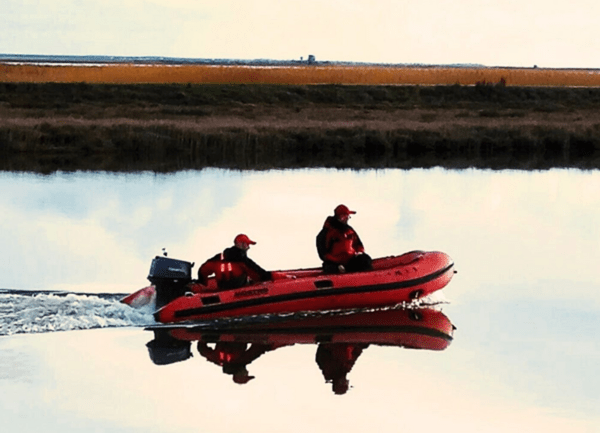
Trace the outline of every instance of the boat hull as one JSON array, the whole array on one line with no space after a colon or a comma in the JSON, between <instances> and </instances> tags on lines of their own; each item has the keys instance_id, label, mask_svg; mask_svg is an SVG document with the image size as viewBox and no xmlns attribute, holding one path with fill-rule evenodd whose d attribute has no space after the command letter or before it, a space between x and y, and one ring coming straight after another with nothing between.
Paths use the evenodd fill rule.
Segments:
<instances>
[{"instance_id":1,"label":"boat hull","mask_svg":"<svg viewBox=\"0 0 600 433\"><path fill-rule=\"evenodd\" d=\"M417 349L435 350L437 351L446 349L453 339L454 325L441 311L426 308L414 309L399 309L377 310L339 314L328 314L304 318L296 318L287 320L253 324L243 327L209 329L181 327L166 329L158 327L151 329L157 332L165 332L179 341L236 342L271 344L276 346L298 344L313 344L321 342L351 344L369 344L395 346Z\"/></svg>"},{"instance_id":2,"label":"boat hull","mask_svg":"<svg viewBox=\"0 0 600 433\"><path fill-rule=\"evenodd\" d=\"M207 288L198 284L189 284L189 293L170 302L155 313L155 318L158 322L169 323L208 320L217 318L306 311L317 311L362 308L374 308L394 305L423 297L443 288L449 283L454 273L454 265L450 257L444 253L415 251L403 255L382 258L373 260L373 271L342 274L323 274L320 269L309 269L278 272L284 277L272 281L255 284L238 289L213 292L211 286Z\"/></svg>"},{"instance_id":3,"label":"boat hull","mask_svg":"<svg viewBox=\"0 0 600 433\"><path fill-rule=\"evenodd\" d=\"M253 317L245 321L206 322L198 324L158 324L145 329L154 331L154 339L147 344L151 360L158 365L171 364L189 359L192 355L191 344L197 342L200 355L203 347L210 344L219 355L218 360L228 359L227 353L238 356L242 353L264 353L283 347L287 347L298 344L311 345L325 346L334 352L348 354L348 349L361 348L373 345L437 351L445 350L452 342L455 328L448 317L440 311L429 308L406 309L402 308L379 309L381 310L301 313L283 316L270 316L257 321Z\"/></svg>"}]
</instances>

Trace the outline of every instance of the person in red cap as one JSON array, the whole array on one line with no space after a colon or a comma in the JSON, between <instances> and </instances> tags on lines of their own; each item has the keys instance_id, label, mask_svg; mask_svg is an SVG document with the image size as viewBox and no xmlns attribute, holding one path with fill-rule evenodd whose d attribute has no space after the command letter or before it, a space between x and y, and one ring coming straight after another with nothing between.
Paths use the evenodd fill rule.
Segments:
<instances>
[{"instance_id":1,"label":"person in red cap","mask_svg":"<svg viewBox=\"0 0 600 433\"><path fill-rule=\"evenodd\" d=\"M205 341L198 341L197 346L199 354L211 362L221 366L224 373L232 376L232 380L238 384L244 384L255 378L249 374L247 367L248 365L266 352L276 349L278 346L259 343L252 343L248 346L246 342L231 342L227 341L221 342L217 342L213 349Z\"/></svg>"},{"instance_id":2,"label":"person in red cap","mask_svg":"<svg viewBox=\"0 0 600 433\"><path fill-rule=\"evenodd\" d=\"M242 287L246 285L251 281L267 281L272 279L272 273L265 270L249 258L248 259L247 252L251 245L257 244L244 234L240 234L235 237L233 246L228 248L206 261L198 270L198 279L201 284L207 285L208 281L208 277L214 274L219 289L230 289Z\"/></svg>"},{"instance_id":3,"label":"person in red cap","mask_svg":"<svg viewBox=\"0 0 600 433\"><path fill-rule=\"evenodd\" d=\"M372 269L372 260L370 256L366 254L363 244L355 230L348 224L349 216L357 212L349 210L347 206L340 204L334 209L334 215L327 218L322 229L317 236L316 241L317 249L319 256L323 262L323 269L326 273L349 272L356 272Z\"/></svg>"}]
</instances>

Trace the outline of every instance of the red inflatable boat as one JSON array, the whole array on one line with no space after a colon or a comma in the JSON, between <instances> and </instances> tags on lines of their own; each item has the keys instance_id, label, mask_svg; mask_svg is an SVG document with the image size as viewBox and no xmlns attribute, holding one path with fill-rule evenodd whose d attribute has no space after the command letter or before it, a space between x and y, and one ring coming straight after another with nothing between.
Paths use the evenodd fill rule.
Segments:
<instances>
[{"instance_id":1,"label":"red inflatable boat","mask_svg":"<svg viewBox=\"0 0 600 433\"><path fill-rule=\"evenodd\" d=\"M373 259L373 270L363 272L336 274L324 274L320 268L292 270L275 272L273 281L255 283L242 288L218 291L213 278L206 287L191 280L193 263L157 256L153 261L148 278L152 285L124 298L121 302L138 307L156 298L155 318L158 322L167 323L207 320L217 318L293 312L385 307L411 301L428 295L446 286L455 272L453 262L449 256L441 252L413 251L402 255Z\"/></svg>"},{"instance_id":2,"label":"red inflatable boat","mask_svg":"<svg viewBox=\"0 0 600 433\"><path fill-rule=\"evenodd\" d=\"M295 317L256 323L212 328L188 326L184 327L173 325L169 328L162 325L146 328L158 332L164 332L179 341L238 342L280 345L327 343L361 343L438 351L446 349L452 340L455 327L448 318L440 311L429 308L406 309L402 308L387 309L356 312L321 314L305 317Z\"/></svg>"},{"instance_id":3,"label":"red inflatable boat","mask_svg":"<svg viewBox=\"0 0 600 433\"><path fill-rule=\"evenodd\" d=\"M327 367L337 367L337 374L344 378L362 351L371 345L437 351L445 350L452 343L455 327L441 311L429 308L388 308L364 311L300 313L283 316L263 316L223 322L216 321L185 325L179 324L160 324L147 328L154 332L154 339L146 344L151 360L159 366L184 361L192 357L192 343L196 343L199 354L207 360L223 367L223 372L229 374L242 373L242 384L254 377L249 376L246 367L257 358L280 348L299 344L316 346L316 361L322 371L332 373ZM334 377L326 376L332 382Z\"/></svg>"}]
</instances>

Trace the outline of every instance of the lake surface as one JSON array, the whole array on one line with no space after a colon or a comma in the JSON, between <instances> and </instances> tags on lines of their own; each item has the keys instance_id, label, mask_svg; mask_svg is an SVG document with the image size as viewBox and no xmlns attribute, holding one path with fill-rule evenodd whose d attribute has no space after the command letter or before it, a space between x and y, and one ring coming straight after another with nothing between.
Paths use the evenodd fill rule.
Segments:
<instances>
[{"instance_id":1,"label":"lake surface","mask_svg":"<svg viewBox=\"0 0 600 433\"><path fill-rule=\"evenodd\" d=\"M4 172L0 174L0 276L0 308L0 418L9 431L220 432L438 431L471 432L543 431L600 432L600 336L600 276L597 269L600 250L600 175L599 171L553 170L539 172L511 171L382 170L378 171L306 170L242 172L215 169L165 174L58 173L48 176ZM118 295L144 287L151 259L165 248L171 257L200 263L231 244L234 236L242 231L256 241L249 256L269 270L319 266L314 240L325 219L340 202L357 211L351 221L373 258L419 249L444 251L454 259L458 273L436 299L435 310L458 328L441 351L425 343L419 348L365 344L347 376L351 388L337 394L316 363L318 345L303 341L275 346L246 366L253 379L241 385L198 352L196 341L191 344L192 357L160 366L147 345L155 336L142 328L153 322L150 312L133 310L118 303Z\"/></svg>"}]
</instances>

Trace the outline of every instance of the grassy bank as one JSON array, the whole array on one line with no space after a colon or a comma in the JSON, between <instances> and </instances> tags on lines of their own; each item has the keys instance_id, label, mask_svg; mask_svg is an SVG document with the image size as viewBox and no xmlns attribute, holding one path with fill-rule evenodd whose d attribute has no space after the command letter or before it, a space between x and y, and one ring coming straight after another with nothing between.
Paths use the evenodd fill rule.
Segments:
<instances>
[{"instance_id":1,"label":"grassy bank","mask_svg":"<svg viewBox=\"0 0 600 433\"><path fill-rule=\"evenodd\" d=\"M441 166L451 168L464 167L538 169L553 167L600 168L600 88L524 87L483 84L468 86L222 85L160 84L117 85L113 84L0 83L0 169L51 172L57 170L146 170L165 171L209 167L252 169L303 167L399 167L403 168Z\"/></svg>"},{"instance_id":2,"label":"grassy bank","mask_svg":"<svg viewBox=\"0 0 600 433\"><path fill-rule=\"evenodd\" d=\"M480 67L353 65L320 63L282 66L247 64L230 65L216 64L134 64L118 63L99 65L22 64L0 63L0 82L118 83L122 84L145 83L238 84L273 84L296 85L322 84L383 85L473 85L479 82L503 82L511 86L600 86L600 71L595 69L571 69Z\"/></svg>"}]
</instances>

